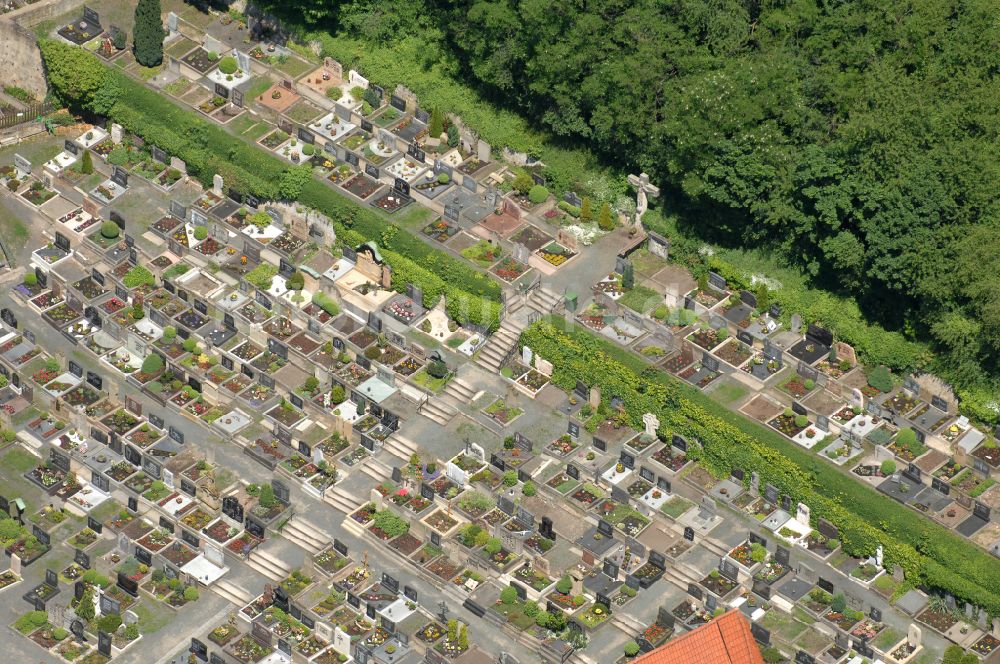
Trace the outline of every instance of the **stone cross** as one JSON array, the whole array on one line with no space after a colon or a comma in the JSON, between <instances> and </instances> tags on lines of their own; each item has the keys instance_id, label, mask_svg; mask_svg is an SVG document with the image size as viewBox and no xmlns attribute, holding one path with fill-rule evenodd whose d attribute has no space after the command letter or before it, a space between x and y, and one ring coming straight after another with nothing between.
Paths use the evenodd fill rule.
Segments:
<instances>
[{"instance_id":1,"label":"stone cross","mask_svg":"<svg viewBox=\"0 0 1000 664\"><path fill-rule=\"evenodd\" d=\"M876 564L881 569L883 565L883 548L880 544L876 550L875 556Z\"/></svg>"},{"instance_id":2,"label":"stone cross","mask_svg":"<svg viewBox=\"0 0 1000 664\"><path fill-rule=\"evenodd\" d=\"M658 197L660 194L660 188L650 183L649 177L645 172L638 175L632 174L628 175L628 183L637 189L635 224L636 229L641 229L642 218L648 207L648 197Z\"/></svg>"},{"instance_id":3,"label":"stone cross","mask_svg":"<svg viewBox=\"0 0 1000 664\"><path fill-rule=\"evenodd\" d=\"M655 437L659 426L660 426L660 422L654 413L645 413L642 418L642 420L645 426L645 433L646 435Z\"/></svg>"}]
</instances>

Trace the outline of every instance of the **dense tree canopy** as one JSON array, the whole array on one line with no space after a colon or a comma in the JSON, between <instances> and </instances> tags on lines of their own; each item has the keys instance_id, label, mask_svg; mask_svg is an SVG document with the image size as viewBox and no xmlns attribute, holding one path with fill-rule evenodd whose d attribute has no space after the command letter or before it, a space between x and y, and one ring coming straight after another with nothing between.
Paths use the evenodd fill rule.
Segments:
<instances>
[{"instance_id":1,"label":"dense tree canopy","mask_svg":"<svg viewBox=\"0 0 1000 664\"><path fill-rule=\"evenodd\" d=\"M911 0L895 3L784 0L762 3L727 0L609 0L593 4L569 0L340 0L307 0L294 18L312 27L386 44L415 33L428 42L426 50L454 63L460 74L494 100L518 110L556 136L588 145L618 167L647 171L670 193L669 202L683 211L682 220L703 238L727 244L776 248L827 288L857 297L869 314L885 323L927 335L960 357L970 379L982 378L981 363L995 368L999 352L1000 300L984 266L997 261L990 251L998 215L997 69L1000 32L992 3L977 0L958 6L936 0Z\"/></svg>"}]
</instances>

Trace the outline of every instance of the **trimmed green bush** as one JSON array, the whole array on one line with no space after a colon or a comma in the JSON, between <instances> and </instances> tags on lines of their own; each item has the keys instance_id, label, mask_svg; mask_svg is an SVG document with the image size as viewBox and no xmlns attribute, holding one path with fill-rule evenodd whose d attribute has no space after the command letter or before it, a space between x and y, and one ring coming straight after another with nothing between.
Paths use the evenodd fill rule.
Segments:
<instances>
[{"instance_id":1,"label":"trimmed green bush","mask_svg":"<svg viewBox=\"0 0 1000 664\"><path fill-rule=\"evenodd\" d=\"M887 393L891 391L893 387L893 382L891 373L887 367L880 366L873 369L868 376L868 384L872 387L879 390L880 392Z\"/></svg>"},{"instance_id":2,"label":"trimmed green bush","mask_svg":"<svg viewBox=\"0 0 1000 664\"><path fill-rule=\"evenodd\" d=\"M236 58L232 56L225 56L219 61L218 68L223 74L230 75L235 73L238 69L238 64Z\"/></svg>"},{"instance_id":3,"label":"trimmed green bush","mask_svg":"<svg viewBox=\"0 0 1000 664\"><path fill-rule=\"evenodd\" d=\"M194 230L194 238L199 241L202 241L208 238L209 232L207 227L203 226L197 226Z\"/></svg>"},{"instance_id":4,"label":"trimmed green bush","mask_svg":"<svg viewBox=\"0 0 1000 664\"><path fill-rule=\"evenodd\" d=\"M540 204L546 201L549 195L548 189L541 185L534 185L529 189L528 196L529 200L534 204Z\"/></svg>"},{"instance_id":5,"label":"trimmed green bush","mask_svg":"<svg viewBox=\"0 0 1000 664\"><path fill-rule=\"evenodd\" d=\"M140 371L145 374L150 375L155 374L163 370L164 366L163 361L159 355L155 353L152 353L143 360Z\"/></svg>"},{"instance_id":6,"label":"trimmed green bush","mask_svg":"<svg viewBox=\"0 0 1000 664\"><path fill-rule=\"evenodd\" d=\"M102 223L100 232L103 237L109 239L114 239L118 237L120 233L120 228L114 221L106 221Z\"/></svg>"}]
</instances>

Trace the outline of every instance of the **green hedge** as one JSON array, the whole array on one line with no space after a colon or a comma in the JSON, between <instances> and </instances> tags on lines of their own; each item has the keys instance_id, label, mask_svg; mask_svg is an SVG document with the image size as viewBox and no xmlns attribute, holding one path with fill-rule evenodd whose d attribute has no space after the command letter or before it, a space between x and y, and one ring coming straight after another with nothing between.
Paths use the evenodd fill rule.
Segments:
<instances>
[{"instance_id":1,"label":"green hedge","mask_svg":"<svg viewBox=\"0 0 1000 664\"><path fill-rule=\"evenodd\" d=\"M1000 615L1000 564L986 552L930 520L880 494L765 427L729 411L689 385L643 362L638 356L580 329L566 330L560 319L550 319L534 324L523 332L520 342L554 363L553 382L566 389L572 389L577 380L600 387L605 398L619 395L634 426L640 426L643 413L652 412L658 415L664 437L674 432L701 443L689 452L717 476L728 476L734 466L758 473L762 482L776 485L781 491L810 506L814 518L825 517L839 528L845 552L859 556L873 555L878 544L883 546L887 568L900 564L907 577L985 608L992 615Z\"/></svg>"},{"instance_id":2,"label":"green hedge","mask_svg":"<svg viewBox=\"0 0 1000 664\"><path fill-rule=\"evenodd\" d=\"M342 242L356 245L369 240L375 241L393 270L393 288L401 292L412 282L424 289L424 306L434 306L444 295L448 314L460 322L481 325L494 331L499 325L501 287L497 282L463 262L431 246L390 222L370 208L359 206L324 183L311 178L307 166L294 167L259 147L238 139L194 112L178 106L155 91L109 68L98 69L93 66L98 57L71 46L47 40L40 45L48 67L68 73L52 83L60 99L83 110L98 108L92 89L103 87L114 90L115 100L103 100L99 107L110 118L146 141L185 161L188 172L208 187L216 173L222 176L228 186L266 200L294 199L325 214L333 221ZM72 69L86 67L93 82L78 92L79 78L71 75Z\"/></svg>"}]
</instances>

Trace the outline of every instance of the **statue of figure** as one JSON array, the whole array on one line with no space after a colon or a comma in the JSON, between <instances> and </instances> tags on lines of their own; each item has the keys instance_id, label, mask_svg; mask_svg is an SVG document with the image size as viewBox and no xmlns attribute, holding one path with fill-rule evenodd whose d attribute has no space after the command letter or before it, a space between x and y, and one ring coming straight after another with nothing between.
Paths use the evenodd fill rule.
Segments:
<instances>
[{"instance_id":1,"label":"statue of figure","mask_svg":"<svg viewBox=\"0 0 1000 664\"><path fill-rule=\"evenodd\" d=\"M634 218L634 229L641 230L642 217L648 208L648 197L658 197L660 194L660 188L650 183L649 176L644 172L638 175L630 174L628 177L628 182L637 189L636 210Z\"/></svg>"}]
</instances>

